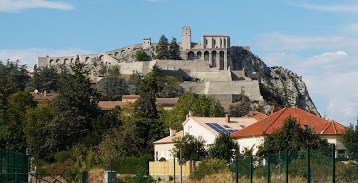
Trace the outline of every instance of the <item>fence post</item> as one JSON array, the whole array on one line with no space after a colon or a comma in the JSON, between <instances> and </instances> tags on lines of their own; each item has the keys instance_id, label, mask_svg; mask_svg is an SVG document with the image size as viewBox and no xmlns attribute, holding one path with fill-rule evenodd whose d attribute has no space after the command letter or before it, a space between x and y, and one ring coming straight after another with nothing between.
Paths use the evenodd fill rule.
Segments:
<instances>
[{"instance_id":1,"label":"fence post","mask_svg":"<svg viewBox=\"0 0 358 183\"><path fill-rule=\"evenodd\" d=\"M270 158L268 153L267 156L267 183L270 183L271 178L270 177Z\"/></svg>"},{"instance_id":2,"label":"fence post","mask_svg":"<svg viewBox=\"0 0 358 183\"><path fill-rule=\"evenodd\" d=\"M250 183L253 183L253 157L251 153L250 154Z\"/></svg>"},{"instance_id":3,"label":"fence post","mask_svg":"<svg viewBox=\"0 0 358 183\"><path fill-rule=\"evenodd\" d=\"M289 165L288 160L288 151L289 150L285 149L285 176L286 178L285 182L288 183L288 178L289 180L288 174L289 176L288 171L288 163Z\"/></svg>"},{"instance_id":4,"label":"fence post","mask_svg":"<svg viewBox=\"0 0 358 183\"><path fill-rule=\"evenodd\" d=\"M88 181L88 172L87 171L83 171L82 173L81 171L81 183L87 183Z\"/></svg>"},{"instance_id":5,"label":"fence post","mask_svg":"<svg viewBox=\"0 0 358 183\"><path fill-rule=\"evenodd\" d=\"M175 173L176 169L176 167L175 163L176 165L175 156L173 161L174 163L174 178L173 176L174 180L174 183L176 182L176 171Z\"/></svg>"},{"instance_id":6,"label":"fence post","mask_svg":"<svg viewBox=\"0 0 358 183\"><path fill-rule=\"evenodd\" d=\"M335 144L332 144L332 183L335 183L335 173L336 169L335 158Z\"/></svg>"},{"instance_id":7,"label":"fence post","mask_svg":"<svg viewBox=\"0 0 358 183\"><path fill-rule=\"evenodd\" d=\"M238 183L239 181L239 177L238 172L239 174L238 169L239 171L238 163L238 159L236 154L235 158L235 162L236 174L236 180L235 178L236 181L234 182Z\"/></svg>"},{"instance_id":8,"label":"fence post","mask_svg":"<svg viewBox=\"0 0 358 183\"><path fill-rule=\"evenodd\" d=\"M311 147L307 146L307 183L311 183L311 175L310 160L310 148Z\"/></svg>"}]
</instances>

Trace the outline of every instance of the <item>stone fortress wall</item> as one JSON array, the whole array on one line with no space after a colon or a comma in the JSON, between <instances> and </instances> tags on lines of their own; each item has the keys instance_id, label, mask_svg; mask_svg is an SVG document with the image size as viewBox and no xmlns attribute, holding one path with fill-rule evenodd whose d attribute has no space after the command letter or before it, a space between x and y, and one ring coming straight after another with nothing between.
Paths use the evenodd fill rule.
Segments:
<instances>
[{"instance_id":1,"label":"stone fortress wall","mask_svg":"<svg viewBox=\"0 0 358 183\"><path fill-rule=\"evenodd\" d=\"M174 74L179 80L184 81L181 85L187 90L200 94L205 94L218 100L222 103L230 103L235 102L242 91L252 100L263 100L260 93L258 81L254 80L245 76L244 70L231 70L232 66L232 62L230 58L230 37L225 35L202 35L202 43L191 43L191 28L185 25L182 29L182 42L178 43L183 60L163 60L141 61L136 61L134 55L137 50L145 50L147 54L151 56L155 51L156 44L151 42L151 38L144 38L142 44L133 45L110 51L104 53L83 55L78 56L80 61L90 65L102 63L108 66L119 65L121 74L129 75L135 72L146 74L156 65L166 72ZM42 67L48 66L65 65L72 63L76 60L77 56L51 57L38 57L37 66ZM193 78L197 82L188 82L186 78Z\"/></svg>"}]
</instances>

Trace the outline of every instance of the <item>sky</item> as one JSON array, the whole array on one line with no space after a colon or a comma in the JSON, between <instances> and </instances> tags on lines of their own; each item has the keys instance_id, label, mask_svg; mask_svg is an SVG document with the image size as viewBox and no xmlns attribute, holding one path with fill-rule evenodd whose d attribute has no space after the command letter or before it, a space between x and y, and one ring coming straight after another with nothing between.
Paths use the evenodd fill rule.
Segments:
<instances>
[{"instance_id":1,"label":"sky","mask_svg":"<svg viewBox=\"0 0 358 183\"><path fill-rule=\"evenodd\" d=\"M341 123L345 125L357 123L358 105L358 32L358 0L252 0L248 1L232 0L82 0L0 0L0 60L4 61L8 59L15 60L20 59L21 63L32 67L36 62L36 56L62 56L104 52L135 44L141 43L143 38L150 37L154 43L163 35L170 39L174 36L180 43L182 26L190 26L192 30L192 42L200 42L202 34L223 34L231 36L231 46L250 46L253 53L258 56L269 66L281 66L291 70L301 76L306 84L311 97L322 116Z\"/></svg>"}]
</instances>

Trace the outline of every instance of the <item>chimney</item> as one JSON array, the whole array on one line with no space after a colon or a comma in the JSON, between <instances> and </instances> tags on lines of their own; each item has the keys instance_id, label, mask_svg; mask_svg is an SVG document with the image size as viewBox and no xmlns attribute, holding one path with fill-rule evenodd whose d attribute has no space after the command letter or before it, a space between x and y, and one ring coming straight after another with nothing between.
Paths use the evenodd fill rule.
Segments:
<instances>
[{"instance_id":1,"label":"chimney","mask_svg":"<svg viewBox=\"0 0 358 183\"><path fill-rule=\"evenodd\" d=\"M170 132L170 137L171 137L175 136L176 132L177 131L173 128L169 128Z\"/></svg>"},{"instance_id":2,"label":"chimney","mask_svg":"<svg viewBox=\"0 0 358 183\"><path fill-rule=\"evenodd\" d=\"M48 91L44 90L44 95L45 99L47 96L47 92Z\"/></svg>"},{"instance_id":3,"label":"chimney","mask_svg":"<svg viewBox=\"0 0 358 183\"><path fill-rule=\"evenodd\" d=\"M271 108L271 114L270 114L271 116L274 112L274 105L272 105Z\"/></svg>"},{"instance_id":4,"label":"chimney","mask_svg":"<svg viewBox=\"0 0 358 183\"><path fill-rule=\"evenodd\" d=\"M227 114L225 116L225 122L229 123L230 121L230 116L231 115Z\"/></svg>"},{"instance_id":5,"label":"chimney","mask_svg":"<svg viewBox=\"0 0 358 183\"><path fill-rule=\"evenodd\" d=\"M254 116L254 111L252 110L250 110L247 115L250 117Z\"/></svg>"},{"instance_id":6,"label":"chimney","mask_svg":"<svg viewBox=\"0 0 358 183\"><path fill-rule=\"evenodd\" d=\"M193 111L189 110L189 115L188 113L189 117L192 116L192 112Z\"/></svg>"}]
</instances>

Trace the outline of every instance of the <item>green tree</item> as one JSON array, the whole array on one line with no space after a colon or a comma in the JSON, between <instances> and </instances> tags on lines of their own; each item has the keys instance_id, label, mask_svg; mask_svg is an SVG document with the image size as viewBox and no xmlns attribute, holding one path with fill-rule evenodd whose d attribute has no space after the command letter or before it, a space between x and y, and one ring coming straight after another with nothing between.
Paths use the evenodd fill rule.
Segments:
<instances>
[{"instance_id":1,"label":"green tree","mask_svg":"<svg viewBox=\"0 0 358 183\"><path fill-rule=\"evenodd\" d=\"M128 94L128 88L127 81L124 79L122 78L108 77L100 80L96 85L97 92L100 94L100 100L104 100L111 101L121 100L121 99L124 94Z\"/></svg>"},{"instance_id":2,"label":"green tree","mask_svg":"<svg viewBox=\"0 0 358 183\"><path fill-rule=\"evenodd\" d=\"M128 85L126 80L122 78L121 77L120 71L120 67L116 65L114 66L107 66L103 65L104 68L103 71L106 77L100 80L96 85L96 89L97 91L100 95L100 100L105 100L110 101L117 100L121 100L121 99L123 95L128 93Z\"/></svg>"},{"instance_id":3,"label":"green tree","mask_svg":"<svg viewBox=\"0 0 358 183\"><path fill-rule=\"evenodd\" d=\"M180 157L185 161L191 160L198 161L199 161L207 156L207 152L205 148L205 141L200 135L198 138L194 136L190 135L186 135L177 141L173 150L175 157L180 158Z\"/></svg>"},{"instance_id":4,"label":"green tree","mask_svg":"<svg viewBox=\"0 0 358 183\"><path fill-rule=\"evenodd\" d=\"M172 110L165 112L161 118L165 122L167 126L175 128L180 129L182 122L185 120L186 114L187 116L190 110L192 112L194 116L213 117L217 117L222 116L224 115L224 111L220 104L204 95L201 95L197 96L192 93L187 92L180 96L178 101L176 105L174 106Z\"/></svg>"},{"instance_id":5,"label":"green tree","mask_svg":"<svg viewBox=\"0 0 358 183\"><path fill-rule=\"evenodd\" d=\"M124 156L139 156L147 154L151 154L154 150L153 142L160 139L160 138L164 137L164 125L162 121L157 119L143 118L138 117L135 115L135 111L133 107L126 107L121 111L120 116L120 120L123 124L122 126L116 127L111 130L104 136L104 140L100 143L99 148L100 155L104 159L108 160L112 158L116 158Z\"/></svg>"},{"instance_id":6,"label":"green tree","mask_svg":"<svg viewBox=\"0 0 358 183\"><path fill-rule=\"evenodd\" d=\"M43 67L39 68L35 68L33 75L27 84L27 89L28 91L32 91L36 89L40 91L46 90L50 90L56 91L59 89L60 81L60 76L55 67Z\"/></svg>"},{"instance_id":7,"label":"green tree","mask_svg":"<svg viewBox=\"0 0 358 183\"><path fill-rule=\"evenodd\" d=\"M50 125L55 129L55 133L58 135L58 139L55 140L61 143L59 149L63 150L73 146L81 140L91 129L91 123L99 114L99 109L97 106L98 96L94 89L91 88L91 84L88 77L86 77L88 73L85 69L85 65L79 62L78 58L73 66L71 66L71 72L63 75L61 79L61 83L58 96L49 104L55 109L56 114Z\"/></svg>"},{"instance_id":8,"label":"green tree","mask_svg":"<svg viewBox=\"0 0 358 183\"><path fill-rule=\"evenodd\" d=\"M358 125L354 126L355 125L350 124L346 129L344 133L342 134L344 146L345 146L348 152L348 157L352 159L358 159Z\"/></svg>"},{"instance_id":9,"label":"green tree","mask_svg":"<svg viewBox=\"0 0 358 183\"><path fill-rule=\"evenodd\" d=\"M170 55L170 59L175 60L181 60L180 51L180 47L177 43L176 40L177 39L173 37L171 42L169 46L169 50L168 51Z\"/></svg>"},{"instance_id":10,"label":"green tree","mask_svg":"<svg viewBox=\"0 0 358 183\"><path fill-rule=\"evenodd\" d=\"M175 77L171 76L167 76L163 77L160 77L159 80L159 86L158 96L162 98L172 98L177 97L184 93L184 89L180 86L180 83Z\"/></svg>"},{"instance_id":11,"label":"green tree","mask_svg":"<svg viewBox=\"0 0 358 183\"><path fill-rule=\"evenodd\" d=\"M136 60L141 61L150 61L151 59L151 57L143 50L138 50L137 52L136 50L135 56Z\"/></svg>"},{"instance_id":12,"label":"green tree","mask_svg":"<svg viewBox=\"0 0 358 183\"><path fill-rule=\"evenodd\" d=\"M328 146L327 140L319 138L319 135L315 134L312 129L303 129L297 121L297 119L291 116L284 120L284 124L281 128L277 130L272 134L265 137L263 145L259 146L258 155L264 155L268 153L272 153L285 150L286 149L290 151L299 151L308 147L308 146L312 148L324 147Z\"/></svg>"},{"instance_id":13,"label":"green tree","mask_svg":"<svg viewBox=\"0 0 358 183\"><path fill-rule=\"evenodd\" d=\"M230 116L239 117L246 115L250 110L251 108L251 103L249 98L243 93L242 93L239 98L239 101L235 104L230 105L229 108L229 113L232 115Z\"/></svg>"},{"instance_id":14,"label":"green tree","mask_svg":"<svg viewBox=\"0 0 358 183\"><path fill-rule=\"evenodd\" d=\"M26 65L20 65L20 61L12 61L8 60L6 64L3 64L0 60L0 111L5 111L8 107L9 102L8 100L10 95L14 94L18 91L23 91L29 78L28 74L26 70Z\"/></svg>"},{"instance_id":15,"label":"green tree","mask_svg":"<svg viewBox=\"0 0 358 183\"><path fill-rule=\"evenodd\" d=\"M238 145L234 140L230 138L230 134L228 133L221 133L215 140L214 144L210 147L208 151L209 157L214 158L225 160L228 162L233 158L235 154L233 153L238 152Z\"/></svg>"},{"instance_id":16,"label":"green tree","mask_svg":"<svg viewBox=\"0 0 358 183\"><path fill-rule=\"evenodd\" d=\"M161 59L165 60L166 59L170 59L170 54L168 49L169 43L168 45L168 40L163 34L160 38L158 43L156 47L156 57L157 59Z\"/></svg>"},{"instance_id":17,"label":"green tree","mask_svg":"<svg viewBox=\"0 0 358 183\"><path fill-rule=\"evenodd\" d=\"M33 101L33 97L27 92L19 91L9 97L9 106L7 110L1 115L0 124L0 148L4 148L9 150L18 151L24 151L26 147L26 141L25 136L23 132L25 125L25 114L27 109L33 108L36 106L36 102Z\"/></svg>"},{"instance_id":18,"label":"green tree","mask_svg":"<svg viewBox=\"0 0 358 183\"><path fill-rule=\"evenodd\" d=\"M134 104L134 107L138 117L141 118L159 119L159 116L156 107L155 102L158 92L158 80L159 73L160 71L158 67L154 66L151 72L149 73L142 79L137 83L136 88L140 97Z\"/></svg>"},{"instance_id":19,"label":"green tree","mask_svg":"<svg viewBox=\"0 0 358 183\"><path fill-rule=\"evenodd\" d=\"M32 108L27 111L25 119L26 124L24 130L23 130L25 135L28 146L33 146L34 148L35 157L47 160L52 160L53 157L59 145L59 141L56 140L56 129L51 126L51 122L55 116L55 112L54 112L53 108L46 105L40 105L35 108Z\"/></svg>"}]
</instances>

